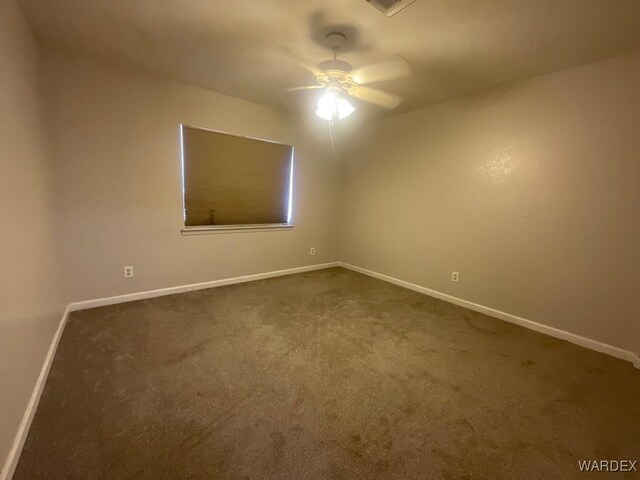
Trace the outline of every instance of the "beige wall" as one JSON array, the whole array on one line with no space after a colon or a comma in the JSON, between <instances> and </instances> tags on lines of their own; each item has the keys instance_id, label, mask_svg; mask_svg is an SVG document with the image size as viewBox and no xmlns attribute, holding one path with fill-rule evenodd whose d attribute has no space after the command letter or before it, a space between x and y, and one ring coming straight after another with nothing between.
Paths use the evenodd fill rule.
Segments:
<instances>
[{"instance_id":1,"label":"beige wall","mask_svg":"<svg viewBox=\"0 0 640 480\"><path fill-rule=\"evenodd\" d=\"M382 120L363 133L361 145L346 158L346 186L341 259L353 264L632 351L640 352L639 267L640 263L640 52L635 53L533 79L518 85ZM460 271L460 283L451 283L450 273Z\"/></svg>"},{"instance_id":2,"label":"beige wall","mask_svg":"<svg viewBox=\"0 0 640 480\"><path fill-rule=\"evenodd\" d=\"M46 153L45 136L42 128L37 71L37 47L26 24L13 0L0 2L0 167L0 217L2 221L0 238L0 469L11 446L64 307L57 292L57 284L54 241L54 217L52 181Z\"/></svg>"},{"instance_id":3,"label":"beige wall","mask_svg":"<svg viewBox=\"0 0 640 480\"><path fill-rule=\"evenodd\" d=\"M336 167L324 144L316 142L294 119L284 112L76 55L45 49L43 58L44 78L61 214L59 219L60 233L64 241L60 251L70 301L77 301L283 269L338 260L331 236L336 207ZM281 231L181 236L182 212L180 150L178 128L180 123L273 140L295 145L294 229ZM122 270L125 265L134 265L135 279L124 279ZM309 247L317 248L317 256L309 256Z\"/></svg>"}]
</instances>

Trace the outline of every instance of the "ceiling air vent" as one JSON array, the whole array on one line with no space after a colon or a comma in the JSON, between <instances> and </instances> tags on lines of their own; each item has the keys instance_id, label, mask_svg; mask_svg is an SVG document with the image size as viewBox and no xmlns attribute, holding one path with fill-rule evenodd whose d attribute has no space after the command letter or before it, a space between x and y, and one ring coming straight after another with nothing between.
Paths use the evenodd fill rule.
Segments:
<instances>
[{"instance_id":1,"label":"ceiling air vent","mask_svg":"<svg viewBox=\"0 0 640 480\"><path fill-rule=\"evenodd\" d=\"M394 15L416 1L417 0L365 0L370 4L383 13L388 17L390 17Z\"/></svg>"}]
</instances>

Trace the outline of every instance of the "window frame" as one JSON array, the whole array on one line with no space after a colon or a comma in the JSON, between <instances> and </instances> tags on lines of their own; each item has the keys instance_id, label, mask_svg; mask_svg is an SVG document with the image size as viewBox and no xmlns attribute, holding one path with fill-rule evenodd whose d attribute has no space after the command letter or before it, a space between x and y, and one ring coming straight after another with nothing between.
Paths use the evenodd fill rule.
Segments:
<instances>
[{"instance_id":1,"label":"window frame","mask_svg":"<svg viewBox=\"0 0 640 480\"><path fill-rule=\"evenodd\" d=\"M245 135L236 134L214 129L182 123L179 126L181 181L182 217L181 235L194 235L247 232L290 230L294 228L293 215L294 175L295 151L295 146L284 143L267 139ZM184 149L184 128L190 128L224 135L286 146L291 148L291 156L288 191L289 192L288 203L287 222L283 223L255 224L219 225L186 226L186 217L185 160Z\"/></svg>"}]
</instances>

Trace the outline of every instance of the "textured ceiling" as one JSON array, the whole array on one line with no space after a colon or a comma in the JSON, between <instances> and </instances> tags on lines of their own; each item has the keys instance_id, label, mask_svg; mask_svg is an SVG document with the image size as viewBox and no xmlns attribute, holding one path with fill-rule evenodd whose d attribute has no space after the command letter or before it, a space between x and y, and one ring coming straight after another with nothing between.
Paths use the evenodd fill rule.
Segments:
<instances>
[{"instance_id":1,"label":"textured ceiling","mask_svg":"<svg viewBox=\"0 0 640 480\"><path fill-rule=\"evenodd\" d=\"M290 109L309 101L314 92L285 93L284 88L312 83L313 77L281 54L282 46L293 50L310 63L317 64L331 55L319 42L326 31L337 29L347 33L351 39L343 58L356 66L384 60L391 54L401 54L411 62L413 74L410 79L384 83L377 86L403 96L404 102L394 112L410 110L580 64L586 63L640 48L640 0L419 0L395 16L387 18L363 0L48 0L23 0L22 5L40 41L151 70L194 85L263 104Z\"/></svg>"}]
</instances>

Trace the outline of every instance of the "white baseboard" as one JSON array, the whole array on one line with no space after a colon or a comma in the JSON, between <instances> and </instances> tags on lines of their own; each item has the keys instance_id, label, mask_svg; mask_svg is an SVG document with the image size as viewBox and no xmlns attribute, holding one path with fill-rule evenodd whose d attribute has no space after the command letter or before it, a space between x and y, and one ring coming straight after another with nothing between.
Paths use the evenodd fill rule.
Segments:
<instances>
[{"instance_id":1,"label":"white baseboard","mask_svg":"<svg viewBox=\"0 0 640 480\"><path fill-rule=\"evenodd\" d=\"M14 440L3 467L0 473L0 480L10 480L17 466L19 458L36 411L52 364L60 340L71 308L67 305L54 335L33 391Z\"/></svg>"},{"instance_id":2,"label":"white baseboard","mask_svg":"<svg viewBox=\"0 0 640 480\"><path fill-rule=\"evenodd\" d=\"M10 451L0 474L0 480L10 480L17 466L20 455L25 442L54 358L56 351L70 312L85 309L121 303L167 295L259 280L339 266L339 262L325 263L257 274L173 287L78 302L70 303L66 308L52 341L39 376Z\"/></svg>"},{"instance_id":3,"label":"white baseboard","mask_svg":"<svg viewBox=\"0 0 640 480\"><path fill-rule=\"evenodd\" d=\"M288 275L339 266L385 281L503 320L603 353L632 362L636 368L640 368L640 357L634 353L594 340L471 302L418 285L342 262L327 263L212 281L103 298L73 303L69 304L63 314L54 336L17 433L0 475L0 480L10 480L15 470L35 413L60 340L70 312L79 310L180 293Z\"/></svg>"},{"instance_id":4,"label":"white baseboard","mask_svg":"<svg viewBox=\"0 0 640 480\"><path fill-rule=\"evenodd\" d=\"M640 369L640 357L634 353L617 347L546 325L511 314L475 303L412 283L343 262L338 262L339 266L427 295L506 321L559 339L565 340L577 345L624 360L632 362L635 367Z\"/></svg>"},{"instance_id":5,"label":"white baseboard","mask_svg":"<svg viewBox=\"0 0 640 480\"><path fill-rule=\"evenodd\" d=\"M227 285L235 284L305 272L339 266L339 262L331 262L327 263L307 266L243 276L185 285L140 292L77 302L69 304L70 311L75 311L133 301L198 290L212 288Z\"/></svg>"}]
</instances>

